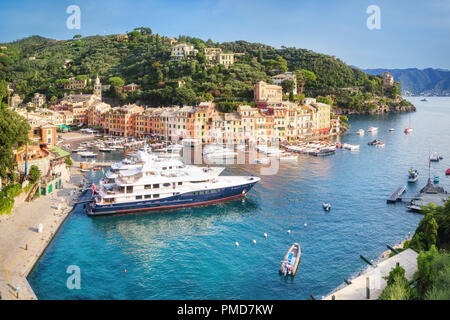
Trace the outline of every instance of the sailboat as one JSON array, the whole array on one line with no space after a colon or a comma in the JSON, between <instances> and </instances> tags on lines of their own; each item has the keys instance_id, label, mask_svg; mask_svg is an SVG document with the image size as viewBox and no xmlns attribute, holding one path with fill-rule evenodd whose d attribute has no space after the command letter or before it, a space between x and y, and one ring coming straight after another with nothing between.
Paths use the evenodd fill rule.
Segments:
<instances>
[{"instance_id":1,"label":"sailboat","mask_svg":"<svg viewBox=\"0 0 450 320\"><path fill-rule=\"evenodd\" d=\"M407 134L411 133L412 131L413 133L413 130L411 126L411 117L409 114L409 125L408 127L404 129L404 133Z\"/></svg>"}]
</instances>

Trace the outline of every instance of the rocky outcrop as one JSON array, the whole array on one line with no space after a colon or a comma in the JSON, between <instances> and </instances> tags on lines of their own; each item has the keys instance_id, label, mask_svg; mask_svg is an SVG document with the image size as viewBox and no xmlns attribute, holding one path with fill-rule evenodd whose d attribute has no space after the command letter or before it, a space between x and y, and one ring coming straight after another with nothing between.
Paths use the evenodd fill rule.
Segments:
<instances>
[{"instance_id":1,"label":"rocky outcrop","mask_svg":"<svg viewBox=\"0 0 450 320\"><path fill-rule=\"evenodd\" d=\"M378 103L370 102L376 105L376 108L358 110L352 109L340 108L336 108L332 111L338 114L344 115L361 114L381 114L385 113L408 112L416 112L416 108L413 104L407 105L402 105L402 100L397 100L389 105L377 102Z\"/></svg>"}]
</instances>

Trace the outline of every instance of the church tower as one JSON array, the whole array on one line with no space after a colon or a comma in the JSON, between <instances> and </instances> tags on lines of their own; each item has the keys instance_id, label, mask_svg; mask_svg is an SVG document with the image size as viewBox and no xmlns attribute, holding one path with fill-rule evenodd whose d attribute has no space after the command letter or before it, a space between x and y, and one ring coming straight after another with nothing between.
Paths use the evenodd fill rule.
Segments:
<instances>
[{"instance_id":1,"label":"church tower","mask_svg":"<svg viewBox=\"0 0 450 320\"><path fill-rule=\"evenodd\" d=\"M94 89L93 94L101 99L102 97L102 86L99 78L98 75L97 75L94 86Z\"/></svg>"}]
</instances>

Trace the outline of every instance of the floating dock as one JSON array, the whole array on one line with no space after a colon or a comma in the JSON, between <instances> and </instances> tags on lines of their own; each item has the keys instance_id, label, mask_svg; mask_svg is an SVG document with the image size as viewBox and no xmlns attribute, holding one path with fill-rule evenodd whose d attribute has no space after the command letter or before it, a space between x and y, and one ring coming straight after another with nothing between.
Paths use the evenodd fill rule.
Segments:
<instances>
[{"instance_id":1,"label":"floating dock","mask_svg":"<svg viewBox=\"0 0 450 320\"><path fill-rule=\"evenodd\" d=\"M389 203L393 203L398 201L401 200L401 196L406 190L406 185L405 185L398 188L388 197L386 201Z\"/></svg>"}]
</instances>

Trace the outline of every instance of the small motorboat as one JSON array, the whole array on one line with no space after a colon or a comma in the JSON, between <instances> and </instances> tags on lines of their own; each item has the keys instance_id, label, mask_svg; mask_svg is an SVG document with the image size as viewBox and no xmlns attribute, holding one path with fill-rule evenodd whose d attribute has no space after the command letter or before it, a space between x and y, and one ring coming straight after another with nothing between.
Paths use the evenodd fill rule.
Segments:
<instances>
[{"instance_id":1,"label":"small motorboat","mask_svg":"<svg viewBox=\"0 0 450 320\"><path fill-rule=\"evenodd\" d=\"M378 128L376 127L369 127L367 130L367 132L377 132L378 130Z\"/></svg>"},{"instance_id":2,"label":"small motorboat","mask_svg":"<svg viewBox=\"0 0 450 320\"><path fill-rule=\"evenodd\" d=\"M446 170L445 173L446 175L450 175L450 168Z\"/></svg>"},{"instance_id":3,"label":"small motorboat","mask_svg":"<svg viewBox=\"0 0 450 320\"><path fill-rule=\"evenodd\" d=\"M99 151L102 152L109 152L107 153L112 152L113 149L105 147L101 148L99 148Z\"/></svg>"},{"instance_id":4,"label":"small motorboat","mask_svg":"<svg viewBox=\"0 0 450 320\"><path fill-rule=\"evenodd\" d=\"M91 170L87 169L81 169L81 172L88 172Z\"/></svg>"},{"instance_id":5,"label":"small motorboat","mask_svg":"<svg viewBox=\"0 0 450 320\"><path fill-rule=\"evenodd\" d=\"M419 101L423 102L425 102L429 101L425 98L424 98Z\"/></svg>"},{"instance_id":6,"label":"small motorboat","mask_svg":"<svg viewBox=\"0 0 450 320\"><path fill-rule=\"evenodd\" d=\"M414 169L410 169L409 172L408 183L413 183L417 182L419 173L418 172L418 171Z\"/></svg>"},{"instance_id":7,"label":"small motorboat","mask_svg":"<svg viewBox=\"0 0 450 320\"><path fill-rule=\"evenodd\" d=\"M407 134L411 133L412 131L413 133L413 129L410 127L408 127L404 129L404 133Z\"/></svg>"},{"instance_id":8,"label":"small motorboat","mask_svg":"<svg viewBox=\"0 0 450 320\"><path fill-rule=\"evenodd\" d=\"M79 152L78 155L80 155L82 157L89 158L93 158L97 156L95 153L87 151L83 151L85 152Z\"/></svg>"},{"instance_id":9,"label":"small motorboat","mask_svg":"<svg viewBox=\"0 0 450 320\"><path fill-rule=\"evenodd\" d=\"M368 145L374 145L379 147L383 147L385 144L385 143L377 139L374 140L368 143Z\"/></svg>"},{"instance_id":10,"label":"small motorboat","mask_svg":"<svg viewBox=\"0 0 450 320\"><path fill-rule=\"evenodd\" d=\"M439 183L439 176L435 175L433 181L435 184Z\"/></svg>"},{"instance_id":11,"label":"small motorboat","mask_svg":"<svg viewBox=\"0 0 450 320\"><path fill-rule=\"evenodd\" d=\"M292 276L292 277L296 275L298 268L298 267L300 263L301 251L300 245L298 243L294 243L290 248L286 254L283 261L281 261L281 265L279 271L279 273L286 276L288 275Z\"/></svg>"},{"instance_id":12,"label":"small motorboat","mask_svg":"<svg viewBox=\"0 0 450 320\"><path fill-rule=\"evenodd\" d=\"M431 160L429 161L434 161L439 162L437 161L441 160L441 158L437 152L433 152L435 153L431 154L429 159Z\"/></svg>"},{"instance_id":13,"label":"small motorboat","mask_svg":"<svg viewBox=\"0 0 450 320\"><path fill-rule=\"evenodd\" d=\"M396 130L394 128L390 128L389 131L391 132Z\"/></svg>"},{"instance_id":14,"label":"small motorboat","mask_svg":"<svg viewBox=\"0 0 450 320\"><path fill-rule=\"evenodd\" d=\"M329 203L323 203L322 205L324 210L326 211L330 211L331 207L331 204Z\"/></svg>"},{"instance_id":15,"label":"small motorboat","mask_svg":"<svg viewBox=\"0 0 450 320\"><path fill-rule=\"evenodd\" d=\"M356 134L360 135L364 135L365 131L362 129L358 129L360 130L356 131Z\"/></svg>"},{"instance_id":16,"label":"small motorboat","mask_svg":"<svg viewBox=\"0 0 450 320\"><path fill-rule=\"evenodd\" d=\"M344 143L343 148L346 149L353 151L359 150L360 149L360 145L355 145Z\"/></svg>"},{"instance_id":17,"label":"small motorboat","mask_svg":"<svg viewBox=\"0 0 450 320\"><path fill-rule=\"evenodd\" d=\"M96 167L92 169L95 171L99 171L102 169L100 167Z\"/></svg>"}]
</instances>

